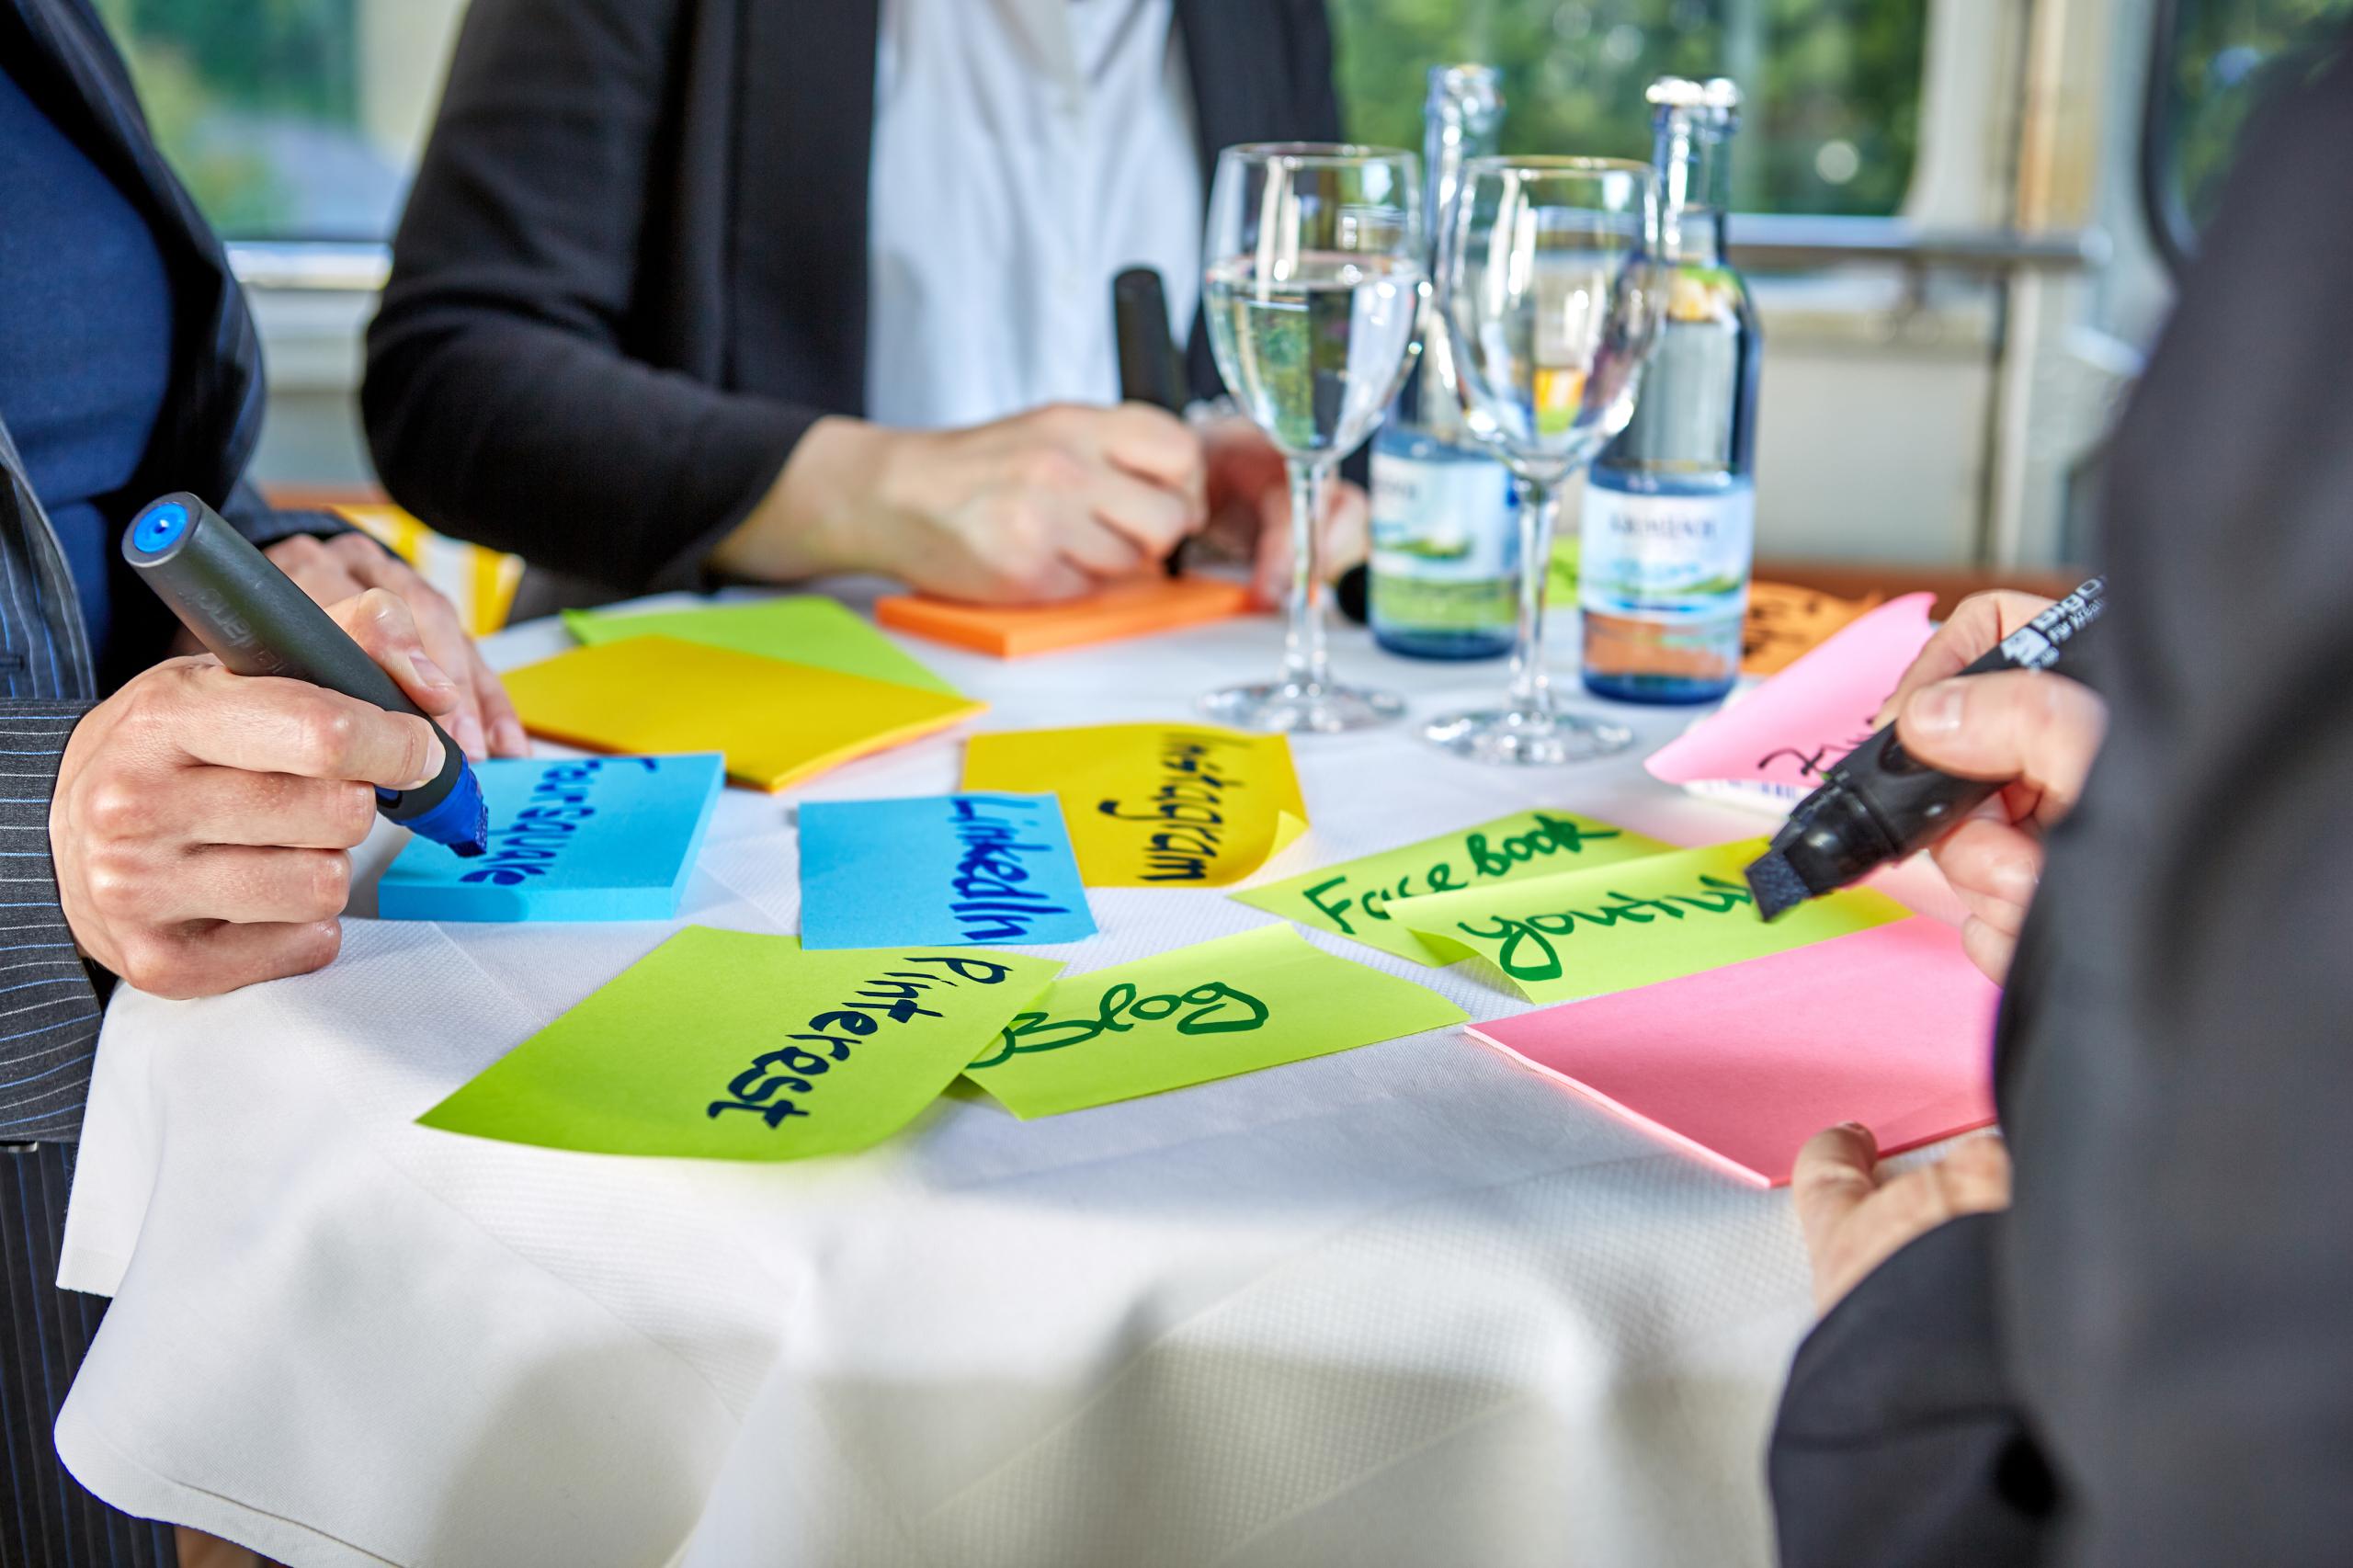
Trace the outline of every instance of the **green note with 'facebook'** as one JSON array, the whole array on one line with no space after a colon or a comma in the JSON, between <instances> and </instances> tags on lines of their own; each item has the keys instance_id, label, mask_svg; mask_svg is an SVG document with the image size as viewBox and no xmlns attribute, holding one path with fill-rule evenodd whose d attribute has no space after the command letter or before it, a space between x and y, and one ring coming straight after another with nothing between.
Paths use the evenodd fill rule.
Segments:
<instances>
[{"instance_id":1,"label":"green note with 'facebook'","mask_svg":"<svg viewBox=\"0 0 2353 1568\"><path fill-rule=\"evenodd\" d=\"M1654 856L1627 863L1510 884L1402 900L1390 906L1392 915L1449 960L1474 957L1490 966L1521 995L1542 1004L1573 1001L1642 986L1776 953L1911 917L1910 910L1876 892L1850 888L1808 902L1768 926L1758 915L1742 873L1768 846L1758 839Z\"/></svg>"},{"instance_id":2,"label":"green note with 'facebook'","mask_svg":"<svg viewBox=\"0 0 2353 1568\"><path fill-rule=\"evenodd\" d=\"M1274 925L1061 981L1006 1027L995 1047L972 1062L966 1075L1024 1120L1131 1098L1465 1022L1465 1012L1419 984L1324 953L1287 925Z\"/></svg>"},{"instance_id":3,"label":"green note with 'facebook'","mask_svg":"<svg viewBox=\"0 0 2353 1568\"><path fill-rule=\"evenodd\" d=\"M418 1118L427 1127L519 1143L608 1153L772 1162L861 1149L883 1141L913 1120L1061 971L1061 963L1008 953L911 949L803 951L796 938L692 926L682 931Z\"/></svg>"},{"instance_id":4,"label":"green note with 'facebook'","mask_svg":"<svg viewBox=\"0 0 2353 1568\"><path fill-rule=\"evenodd\" d=\"M1671 850L1666 843L1574 813L1539 809L1518 813L1231 895L1247 904L1427 966L1456 961L1435 951L1392 914L1400 900L1518 881L1628 860Z\"/></svg>"},{"instance_id":5,"label":"green note with 'facebook'","mask_svg":"<svg viewBox=\"0 0 2353 1568\"><path fill-rule=\"evenodd\" d=\"M595 646L635 637L659 635L949 695L959 695L954 688L852 610L829 597L798 597L713 605L690 610L619 613L585 610L563 611L566 628L582 644Z\"/></svg>"}]
</instances>

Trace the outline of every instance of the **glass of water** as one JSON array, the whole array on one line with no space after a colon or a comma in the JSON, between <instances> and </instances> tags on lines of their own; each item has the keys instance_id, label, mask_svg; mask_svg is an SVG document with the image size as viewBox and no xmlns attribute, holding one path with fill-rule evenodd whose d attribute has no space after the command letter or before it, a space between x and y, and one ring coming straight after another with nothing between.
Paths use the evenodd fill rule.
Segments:
<instances>
[{"instance_id":1,"label":"glass of water","mask_svg":"<svg viewBox=\"0 0 2353 1568\"><path fill-rule=\"evenodd\" d=\"M1334 733L1393 722L1404 709L1395 695L1336 684L1328 674L1324 639L1324 589L1317 544L1334 467L1373 434L1416 354L1415 321L1428 287L1423 265L1418 159L1406 151L1296 142L1236 146L1221 153L1212 189L1205 245L1203 293L1210 336L1221 374L1243 410L1286 457L1290 483L1293 558L1283 673L1279 679L1218 690L1202 699L1207 715L1238 726L1267 731Z\"/></svg>"},{"instance_id":2,"label":"glass of water","mask_svg":"<svg viewBox=\"0 0 2353 1568\"><path fill-rule=\"evenodd\" d=\"M1460 376L1469 429L1511 470L1519 499L1521 589L1510 691L1505 707L1442 718L1424 732L1434 744L1478 761L1509 765L1553 765L1604 756L1631 744L1632 732L1621 724L1562 711L1554 705L1544 657L1545 596L1561 487L1630 422L1643 368L1656 341L1664 302L1655 186L1648 165L1602 158L1482 158L1467 164L1438 250L1438 303Z\"/></svg>"}]
</instances>

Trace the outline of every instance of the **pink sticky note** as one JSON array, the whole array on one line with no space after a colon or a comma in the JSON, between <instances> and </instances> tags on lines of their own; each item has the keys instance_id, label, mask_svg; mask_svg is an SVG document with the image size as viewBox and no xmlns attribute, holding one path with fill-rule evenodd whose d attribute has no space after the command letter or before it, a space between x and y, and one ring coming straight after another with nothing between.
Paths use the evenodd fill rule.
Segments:
<instances>
[{"instance_id":1,"label":"pink sticky note","mask_svg":"<svg viewBox=\"0 0 2353 1568\"><path fill-rule=\"evenodd\" d=\"M1727 780L1770 783L1810 792L1824 771L1872 733L1872 719L1933 632L1928 617L1934 596L1924 593L1902 597L1863 616L1735 703L1695 726L1652 756L1645 765L1654 776L1670 784Z\"/></svg>"},{"instance_id":2,"label":"pink sticky note","mask_svg":"<svg viewBox=\"0 0 2353 1568\"><path fill-rule=\"evenodd\" d=\"M1854 1119L1870 1127L1883 1153L1893 1153L1989 1124L1994 1119L1989 1056L1998 990L1971 964L1954 930L1932 920L1915 918L1654 985L1472 1027L1472 1036L1665 1140L1760 1187L1787 1184L1800 1145L1825 1127Z\"/></svg>"}]
</instances>

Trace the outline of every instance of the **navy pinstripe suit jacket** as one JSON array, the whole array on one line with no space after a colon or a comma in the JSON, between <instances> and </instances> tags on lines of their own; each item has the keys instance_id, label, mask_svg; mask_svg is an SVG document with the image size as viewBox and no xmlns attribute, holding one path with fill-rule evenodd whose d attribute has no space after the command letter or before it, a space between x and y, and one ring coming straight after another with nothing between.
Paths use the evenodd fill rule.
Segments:
<instances>
[{"instance_id":1,"label":"navy pinstripe suit jacket","mask_svg":"<svg viewBox=\"0 0 2353 1568\"><path fill-rule=\"evenodd\" d=\"M65 742L82 715L111 685L163 655L172 623L158 603L123 603L108 648L89 648L67 564L13 442L0 425L0 1568L55 1568L172 1562L169 1531L115 1515L81 1492L56 1460L51 1433L56 1414L103 1309L99 1301L55 1289L59 1238L101 1014L100 976L85 968L59 904L48 830L50 802ZM121 62L85 0L0 0L0 55L84 150L119 182L151 224L171 277L177 319L202 328L176 358L173 386L141 470L154 492L186 488L207 497L256 542L338 527L314 515L272 514L240 480L259 431L263 389L255 332L221 247L153 143ZM39 388L10 388L8 401L39 397Z\"/></svg>"}]
</instances>

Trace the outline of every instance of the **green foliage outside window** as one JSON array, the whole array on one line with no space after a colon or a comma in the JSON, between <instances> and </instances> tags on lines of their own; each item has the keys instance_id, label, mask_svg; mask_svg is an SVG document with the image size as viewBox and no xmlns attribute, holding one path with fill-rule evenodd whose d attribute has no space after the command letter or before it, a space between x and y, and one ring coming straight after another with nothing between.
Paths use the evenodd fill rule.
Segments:
<instances>
[{"instance_id":1,"label":"green foliage outside window","mask_svg":"<svg viewBox=\"0 0 2353 1568\"><path fill-rule=\"evenodd\" d=\"M1470 60L1502 67L1507 104L1504 152L1649 156L1650 136L1643 90L1659 74L1734 77L1749 103L1733 173L1734 207L1756 211L1886 215L1899 209L1910 181L1917 141L1927 0L1330 0L1349 134L1357 139L1418 149L1425 72L1434 63Z\"/></svg>"},{"instance_id":2,"label":"green foliage outside window","mask_svg":"<svg viewBox=\"0 0 2353 1568\"><path fill-rule=\"evenodd\" d=\"M2211 218L2247 118L2265 95L2283 80L2313 68L2330 51L2342 45L2353 18L2353 0L2182 0L2164 87L2171 97L2172 144L2166 152L2172 179L2193 222L2201 227Z\"/></svg>"}]
</instances>

